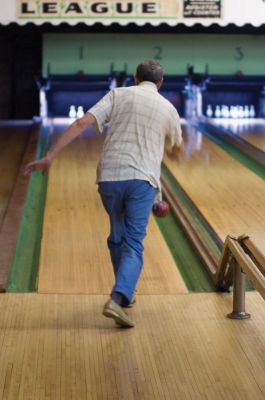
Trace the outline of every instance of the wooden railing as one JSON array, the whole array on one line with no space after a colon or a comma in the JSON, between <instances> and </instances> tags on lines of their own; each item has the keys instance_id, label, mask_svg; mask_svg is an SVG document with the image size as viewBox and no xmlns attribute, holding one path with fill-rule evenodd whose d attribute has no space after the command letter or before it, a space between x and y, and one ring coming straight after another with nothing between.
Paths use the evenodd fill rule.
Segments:
<instances>
[{"instance_id":1,"label":"wooden railing","mask_svg":"<svg viewBox=\"0 0 265 400\"><path fill-rule=\"evenodd\" d=\"M243 235L237 238L230 236L226 238L219 266L216 273L216 284L217 288L223 286L223 284L234 283L233 300L233 309L232 313L228 314L228 317L234 319L245 319L250 317L250 314L245 312L245 278L248 277L264 299L265 299L265 257L250 239L247 235Z\"/></svg>"},{"instance_id":2,"label":"wooden railing","mask_svg":"<svg viewBox=\"0 0 265 400\"><path fill-rule=\"evenodd\" d=\"M254 286L265 300L265 257L250 239L247 235L243 235L237 238L231 236L227 236L221 252L221 256L214 251L211 245L205 238L202 233L193 220L189 213L183 206L177 197L171 190L165 179L162 177L163 193L171 208L181 224L187 236L192 243L194 248L202 260L217 290L224 291L228 291L231 286L234 285L233 296L233 309L232 313L228 314L228 318L239 319L250 318L249 314L245 312L245 281L247 276Z\"/></svg>"}]
</instances>

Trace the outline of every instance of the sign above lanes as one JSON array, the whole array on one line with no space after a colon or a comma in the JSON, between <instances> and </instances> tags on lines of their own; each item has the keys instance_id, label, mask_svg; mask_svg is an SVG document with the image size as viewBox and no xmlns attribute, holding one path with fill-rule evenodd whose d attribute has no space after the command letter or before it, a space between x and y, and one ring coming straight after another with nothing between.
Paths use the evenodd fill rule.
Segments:
<instances>
[{"instance_id":1,"label":"sign above lanes","mask_svg":"<svg viewBox=\"0 0 265 400\"><path fill-rule=\"evenodd\" d=\"M17 0L17 16L20 18L27 18L29 15L40 18L49 16L61 18L73 18L73 17L99 20L112 18L115 19L162 18L180 18L182 9L181 5L181 1L177 0L172 1L172 0L163 1L159 0L147 1L142 0L128 1L118 1L112 0L104 1L74 0L36 0L35 2L31 0Z\"/></svg>"},{"instance_id":2,"label":"sign above lanes","mask_svg":"<svg viewBox=\"0 0 265 400\"><path fill-rule=\"evenodd\" d=\"M98 21L105 25L116 23L123 25L133 22L138 25L142 25L149 23L156 26L162 23L166 23L172 26L182 23L189 26L199 23L206 26L216 23L222 26L232 23L240 26L249 23L255 26L259 26L265 23L265 0L165 0L138 0L130 1L122 0L118 1L114 0L99 1L87 0L1 0L1 7L0 24L7 24L14 21L20 24L24 24L28 22L33 22L38 25L47 22L57 25L63 22L67 22L72 25L82 22L88 25L92 25Z\"/></svg>"}]
</instances>

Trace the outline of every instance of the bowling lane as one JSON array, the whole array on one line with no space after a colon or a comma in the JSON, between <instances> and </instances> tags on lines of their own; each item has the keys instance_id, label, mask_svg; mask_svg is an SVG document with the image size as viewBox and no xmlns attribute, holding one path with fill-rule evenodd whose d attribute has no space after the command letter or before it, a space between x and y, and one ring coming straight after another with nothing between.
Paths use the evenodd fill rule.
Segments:
<instances>
[{"instance_id":1,"label":"bowling lane","mask_svg":"<svg viewBox=\"0 0 265 400\"><path fill-rule=\"evenodd\" d=\"M1 226L12 190L19 170L22 159L29 137L31 125L31 122L21 122L23 121L14 122L2 121L0 124L0 226Z\"/></svg>"},{"instance_id":2,"label":"bowling lane","mask_svg":"<svg viewBox=\"0 0 265 400\"><path fill-rule=\"evenodd\" d=\"M237 136L241 137L243 139L254 146L263 151L265 151L265 119L252 119L230 120L232 119L219 120L215 119L214 122L215 124L230 130Z\"/></svg>"},{"instance_id":3,"label":"bowling lane","mask_svg":"<svg viewBox=\"0 0 265 400\"><path fill-rule=\"evenodd\" d=\"M88 131L63 150L55 160L50 171L46 203L41 251L38 291L44 293L73 293L108 294L113 284L113 274L106 243L109 226L108 219L101 203L95 182L96 167L103 141L101 137L90 131ZM186 293L187 289L180 275L173 259L154 219L151 217L148 229L148 234L145 243L145 260L144 269L138 287L138 294L145 294ZM54 126L56 136L64 126L65 121L57 120Z\"/></svg>"},{"instance_id":4,"label":"bowling lane","mask_svg":"<svg viewBox=\"0 0 265 400\"><path fill-rule=\"evenodd\" d=\"M265 204L264 200L265 196L265 182L248 169L228 155L227 153L201 134L198 130L188 125L183 126L184 139L186 147L184 153L174 159L170 159L165 155L164 161L166 165L223 241L228 234L235 235L248 234L258 246L265 255Z\"/></svg>"}]
</instances>

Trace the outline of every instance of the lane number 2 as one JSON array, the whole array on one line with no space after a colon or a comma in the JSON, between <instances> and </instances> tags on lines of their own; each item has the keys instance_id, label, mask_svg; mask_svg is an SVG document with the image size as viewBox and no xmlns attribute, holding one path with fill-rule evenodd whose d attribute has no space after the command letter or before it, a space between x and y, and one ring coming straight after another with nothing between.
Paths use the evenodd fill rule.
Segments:
<instances>
[{"instance_id":1,"label":"lane number 2","mask_svg":"<svg viewBox=\"0 0 265 400\"><path fill-rule=\"evenodd\" d=\"M162 47L160 46L154 46L153 49L155 52L154 59L157 60L161 60L162 58Z\"/></svg>"}]
</instances>

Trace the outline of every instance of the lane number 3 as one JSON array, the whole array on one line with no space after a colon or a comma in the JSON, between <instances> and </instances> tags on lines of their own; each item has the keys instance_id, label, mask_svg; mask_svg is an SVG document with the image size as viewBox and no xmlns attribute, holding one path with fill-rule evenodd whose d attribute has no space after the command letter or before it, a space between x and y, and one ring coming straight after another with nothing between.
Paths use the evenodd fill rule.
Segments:
<instances>
[{"instance_id":1,"label":"lane number 3","mask_svg":"<svg viewBox=\"0 0 265 400\"><path fill-rule=\"evenodd\" d=\"M241 47L236 47L236 54L234 58L237 60L243 60L244 58L244 53Z\"/></svg>"}]
</instances>

